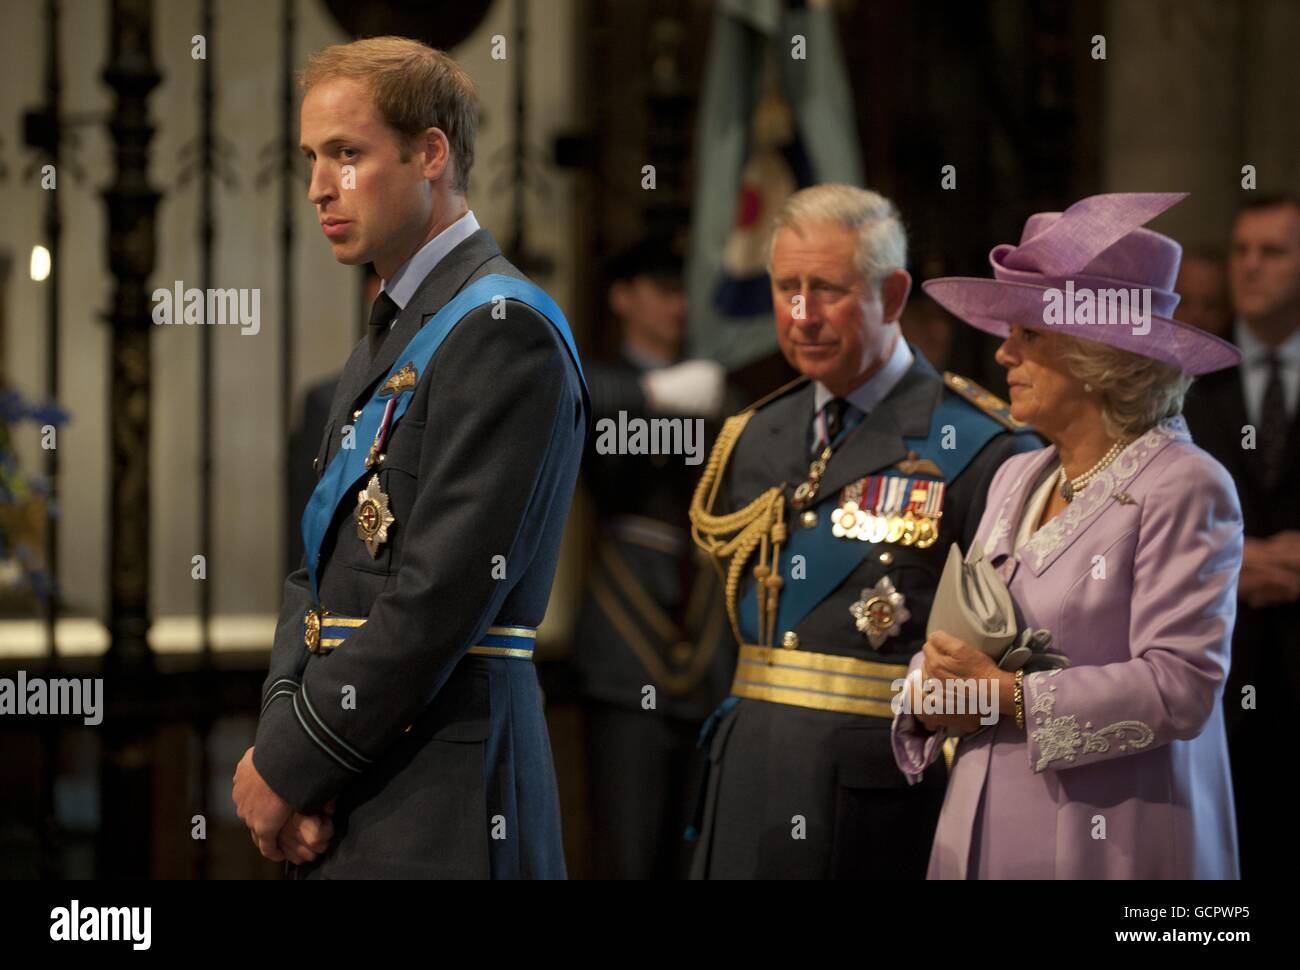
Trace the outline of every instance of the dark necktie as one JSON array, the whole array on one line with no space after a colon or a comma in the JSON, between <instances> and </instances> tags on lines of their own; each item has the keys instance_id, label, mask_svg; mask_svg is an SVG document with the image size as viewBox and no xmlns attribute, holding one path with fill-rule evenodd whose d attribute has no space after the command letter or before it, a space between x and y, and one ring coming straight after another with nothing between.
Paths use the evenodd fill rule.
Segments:
<instances>
[{"instance_id":1,"label":"dark necktie","mask_svg":"<svg viewBox=\"0 0 1300 970\"><path fill-rule=\"evenodd\" d=\"M1264 360L1269 369L1268 380L1263 397L1258 430L1258 445L1265 484L1270 490L1276 485L1281 473L1289 421L1287 413L1281 371L1281 360L1276 352L1271 352Z\"/></svg>"},{"instance_id":2,"label":"dark necktie","mask_svg":"<svg viewBox=\"0 0 1300 970\"><path fill-rule=\"evenodd\" d=\"M376 298L371 309L368 326L369 348L372 360L377 356L379 349L385 338L390 328L391 321L397 316L399 309L395 302L386 293L381 291Z\"/></svg>"},{"instance_id":3,"label":"dark necktie","mask_svg":"<svg viewBox=\"0 0 1300 970\"><path fill-rule=\"evenodd\" d=\"M830 443L834 442L847 423L851 424L854 416L861 413L845 399L837 397L829 400L821 409L825 419L826 435L822 434L821 421L815 422L814 429L814 443L811 454L815 457Z\"/></svg>"}]
</instances>

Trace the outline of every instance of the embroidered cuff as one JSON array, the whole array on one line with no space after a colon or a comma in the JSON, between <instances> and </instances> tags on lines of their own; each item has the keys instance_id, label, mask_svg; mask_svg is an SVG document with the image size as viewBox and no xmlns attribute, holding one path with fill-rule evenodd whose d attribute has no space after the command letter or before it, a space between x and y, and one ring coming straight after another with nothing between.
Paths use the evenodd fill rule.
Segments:
<instances>
[{"instance_id":1,"label":"embroidered cuff","mask_svg":"<svg viewBox=\"0 0 1300 970\"><path fill-rule=\"evenodd\" d=\"M1056 769L1073 767L1080 757L1095 753L1109 753L1114 741L1119 753L1146 748L1153 743L1156 734L1149 725L1137 720L1117 721L1094 731L1090 720L1080 725L1075 714L1055 714L1056 685L1047 682L1062 672L1058 669L1029 675L1024 679L1030 742L1028 747L1032 770L1038 774L1057 762Z\"/></svg>"}]
</instances>

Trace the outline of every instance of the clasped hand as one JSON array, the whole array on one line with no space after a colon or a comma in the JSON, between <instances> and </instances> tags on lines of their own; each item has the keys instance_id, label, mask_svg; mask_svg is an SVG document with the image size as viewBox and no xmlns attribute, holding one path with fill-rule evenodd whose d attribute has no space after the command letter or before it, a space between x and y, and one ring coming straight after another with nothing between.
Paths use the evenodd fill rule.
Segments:
<instances>
[{"instance_id":1,"label":"clasped hand","mask_svg":"<svg viewBox=\"0 0 1300 970\"><path fill-rule=\"evenodd\" d=\"M945 697L951 696L948 681L989 680L995 684L999 716L1008 711L1012 703L1015 674L999 669L992 659L955 636L936 630L924 643L920 680L910 677L907 688L911 691L910 710L923 727L932 732L942 727L955 736L972 733L982 726L980 712L926 714L923 704L925 683L933 679L942 683Z\"/></svg>"},{"instance_id":2,"label":"clasped hand","mask_svg":"<svg viewBox=\"0 0 1300 970\"><path fill-rule=\"evenodd\" d=\"M273 861L288 861L299 865L312 861L325 852L334 834L332 818L335 806L333 801L324 806L321 815L306 815L295 811L291 805L274 792L261 776L253 762L253 750L250 746L237 766L233 780L232 799L236 806L238 816L249 829L253 842L263 856Z\"/></svg>"}]
</instances>

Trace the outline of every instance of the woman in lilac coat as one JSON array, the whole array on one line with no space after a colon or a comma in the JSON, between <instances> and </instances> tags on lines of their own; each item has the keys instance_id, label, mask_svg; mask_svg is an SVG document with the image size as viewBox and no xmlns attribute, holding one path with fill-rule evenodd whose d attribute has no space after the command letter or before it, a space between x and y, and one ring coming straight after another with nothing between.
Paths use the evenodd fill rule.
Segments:
<instances>
[{"instance_id":1,"label":"woman in lilac coat","mask_svg":"<svg viewBox=\"0 0 1300 970\"><path fill-rule=\"evenodd\" d=\"M1028 220L1019 245L993 249L994 279L942 279L924 285L930 295L969 324L1004 337L996 359L1007 369L1012 416L1033 424L1052 446L1009 459L995 475L975 542L1011 590L1021 627L1046 630L1068 667L1013 674L954 636L936 631L913 660L909 677L914 705L923 679L991 678L998 693L1000 718L980 731L977 714L898 714L892 729L898 765L914 781L950 735L960 737L929 864L929 878L1237 878L1238 868L1232 794L1221 701L1228 668L1242 540L1241 514L1234 484L1221 466L1192 442L1179 412L1192 376L1238 363L1236 347L1171 319L1180 249L1172 240L1140 227L1183 194L1117 194L1086 198L1063 213L1039 213Z\"/></svg>"}]
</instances>

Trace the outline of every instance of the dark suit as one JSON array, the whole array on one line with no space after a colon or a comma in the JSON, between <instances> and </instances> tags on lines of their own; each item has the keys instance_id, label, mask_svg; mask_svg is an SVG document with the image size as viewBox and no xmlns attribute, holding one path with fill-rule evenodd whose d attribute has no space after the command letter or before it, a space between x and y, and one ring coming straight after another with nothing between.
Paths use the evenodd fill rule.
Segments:
<instances>
[{"instance_id":1,"label":"dark suit","mask_svg":"<svg viewBox=\"0 0 1300 970\"><path fill-rule=\"evenodd\" d=\"M946 785L945 765L934 763L917 786L909 787L892 755L887 704L882 717L739 696L719 724L709 743L711 772L692 876L699 878L923 878ZM928 548L836 538L864 551L860 562L791 628L779 623L775 641L779 647L787 628L797 637L798 647L788 652L793 663L806 651L902 669L924 642L926 620L951 542L967 550L977 530L992 475L1009 456L1041 446L1033 434L1012 432L982 424L988 440L956 476L948 480L938 540ZM910 452L904 440L930 437L932 413L951 394L942 378L916 350L914 364L890 392L843 441L830 459L813 507L823 525L837 505L841 489L866 476L888 472ZM809 431L814 411L814 386L805 382L759 408L741 435L724 474L719 513L738 510L772 486L785 482L786 521L791 534L803 526L788 502L794 486L809 476ZM855 625L851 605L887 575L904 598L910 618L876 649ZM809 583L826 564L811 555L806 563ZM994 421L962 400L973 421ZM751 563L744 569L741 592L752 586ZM799 578L785 575L787 597Z\"/></svg>"},{"instance_id":2,"label":"dark suit","mask_svg":"<svg viewBox=\"0 0 1300 970\"><path fill-rule=\"evenodd\" d=\"M696 739L702 722L726 694L735 654L715 574L690 541L687 511L700 468L675 455L598 454L594 434L583 462L583 478L595 507L599 536L575 630L574 660L585 697L594 872L598 878L635 879L682 877L687 873L690 848L683 838L701 771ZM639 379L643 371L626 358L614 364L587 364L594 420L649 417ZM654 707L645 706L645 687L655 688Z\"/></svg>"},{"instance_id":3,"label":"dark suit","mask_svg":"<svg viewBox=\"0 0 1300 970\"><path fill-rule=\"evenodd\" d=\"M1280 871L1290 854L1276 851L1276 834L1286 826L1286 802L1277 787L1277 752L1293 728L1292 719L1300 699L1300 602L1255 610L1239 602L1232 646L1232 665L1224 697L1238 826L1242 877L1251 878ZM1239 367L1199 377L1186 397L1184 412L1195 442L1227 468L1238 488L1246 536L1264 538L1281 531L1300 529L1300 412L1293 417L1281 474L1272 489L1265 484L1258 451L1242 447L1245 426L1249 424ZM1242 709L1242 687L1252 684L1257 692L1257 708Z\"/></svg>"},{"instance_id":4,"label":"dark suit","mask_svg":"<svg viewBox=\"0 0 1300 970\"><path fill-rule=\"evenodd\" d=\"M352 495L366 483L363 475L336 511L320 551L319 607L367 622L331 654L311 654L304 648L304 615L314 604L305 568L287 577L253 761L270 786L301 812L314 813L336 798L335 837L326 855L302 871L309 877L562 877L564 873L558 798L537 676L531 662L466 654L492 626L539 626L545 612L587 429L579 374L556 328L531 308L509 300L504 319L493 319L491 304L471 311L450 334L419 378L408 411L391 433L378 474L396 522L374 559L358 536ZM492 273L521 278L482 229L453 249L422 282L372 360L365 340L352 352L335 395L316 467L322 472L339 451L346 427L420 327L470 281ZM505 579L493 574L494 556L506 556ZM340 701L352 694L354 709Z\"/></svg>"}]
</instances>

